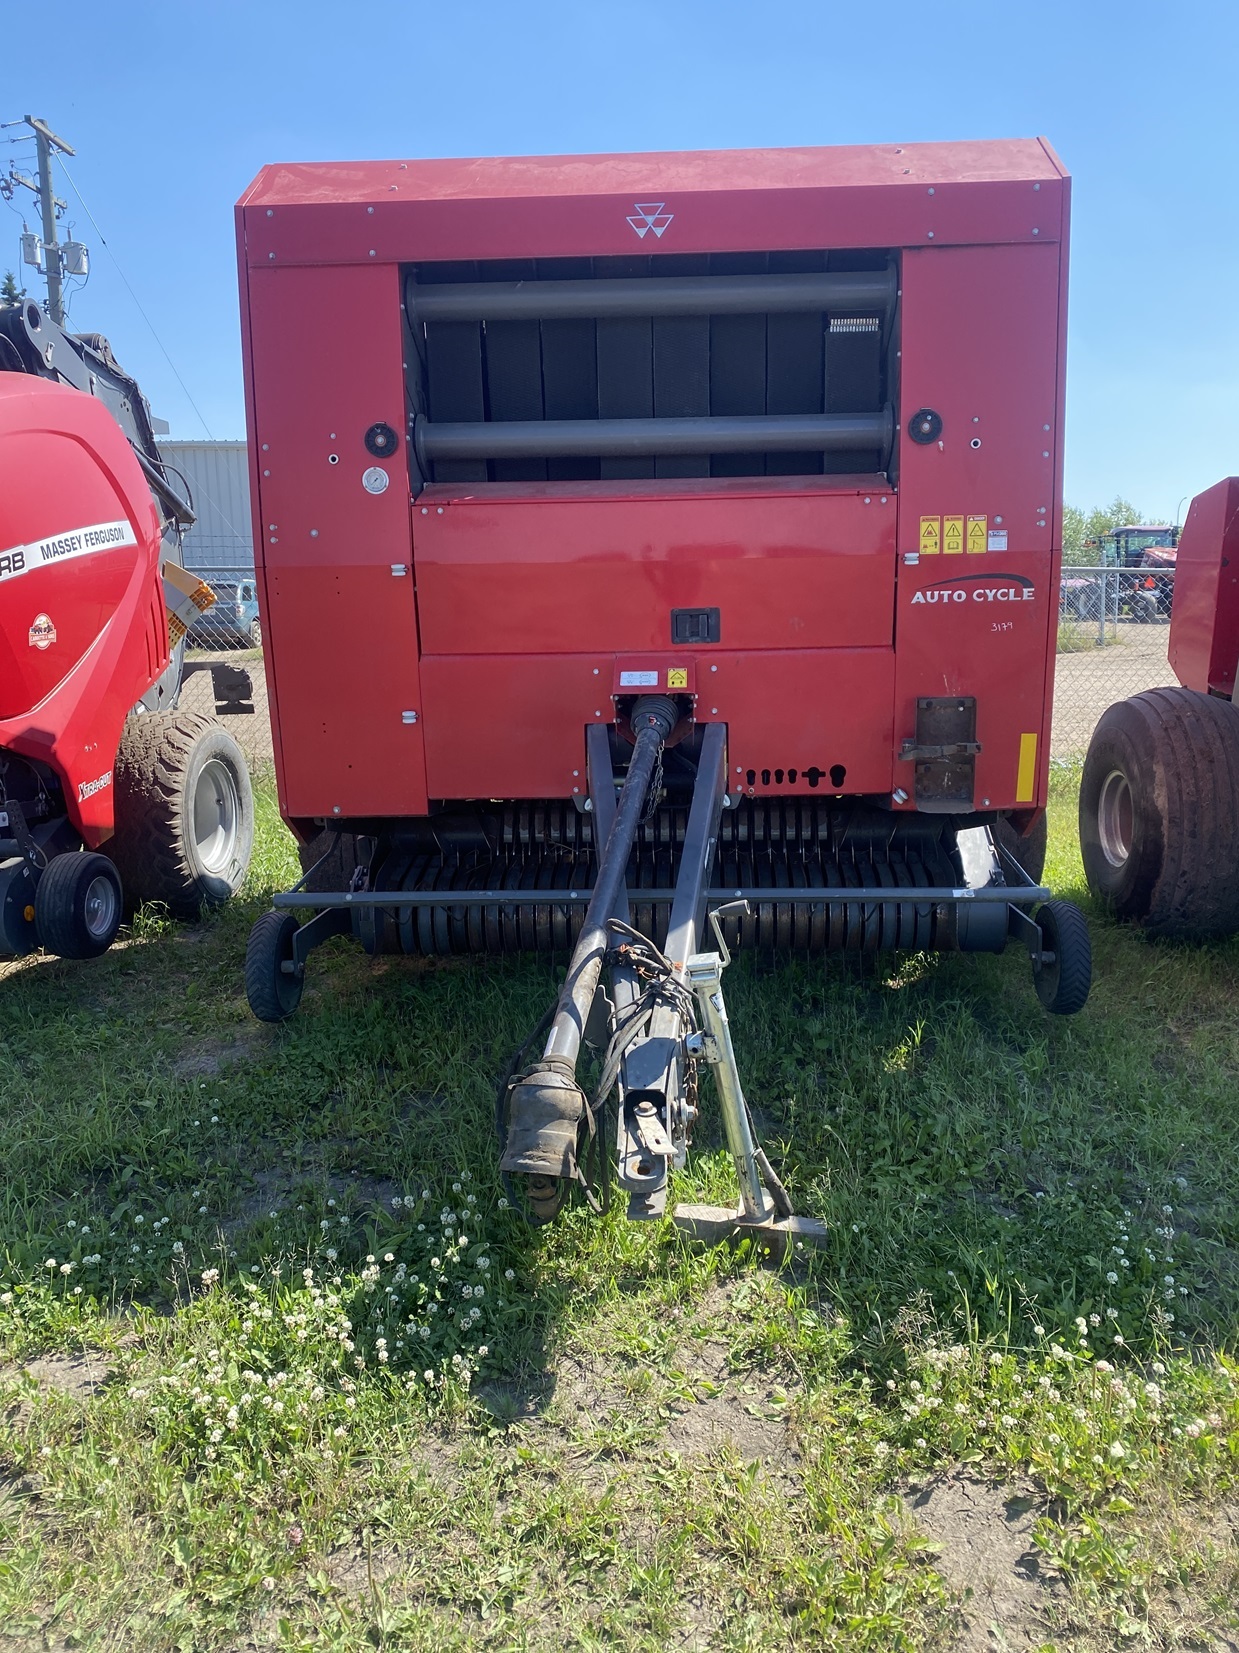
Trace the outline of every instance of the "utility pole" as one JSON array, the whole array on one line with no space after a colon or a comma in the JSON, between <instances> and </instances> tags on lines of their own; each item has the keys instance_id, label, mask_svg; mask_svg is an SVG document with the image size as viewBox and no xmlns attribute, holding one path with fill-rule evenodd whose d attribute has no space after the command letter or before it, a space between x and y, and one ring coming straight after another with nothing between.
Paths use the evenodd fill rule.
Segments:
<instances>
[{"instance_id":1,"label":"utility pole","mask_svg":"<svg viewBox=\"0 0 1239 1653\"><path fill-rule=\"evenodd\" d=\"M60 244L57 233L57 214L67 210L67 203L55 195L52 182L52 151L58 150L67 155L75 155L74 149L56 134L39 118L27 116L22 120L2 123L7 126L28 125L34 134L37 147L37 180L11 164L7 173L0 175L0 197L11 201L16 185L25 188L39 199L43 232L41 238L27 232L23 223L23 262L33 265L45 274L48 298L48 315L59 325L65 325L62 278L66 275L86 275L88 268L88 251L82 244L72 240Z\"/></svg>"},{"instance_id":2,"label":"utility pole","mask_svg":"<svg viewBox=\"0 0 1239 1653\"><path fill-rule=\"evenodd\" d=\"M23 120L34 131L37 147L38 179L43 231L49 316L54 323L63 327L65 319L62 291L62 274L56 222L56 201L52 185L52 150L56 149L70 156L75 155L74 149L49 129L45 122L28 114Z\"/></svg>"}]
</instances>

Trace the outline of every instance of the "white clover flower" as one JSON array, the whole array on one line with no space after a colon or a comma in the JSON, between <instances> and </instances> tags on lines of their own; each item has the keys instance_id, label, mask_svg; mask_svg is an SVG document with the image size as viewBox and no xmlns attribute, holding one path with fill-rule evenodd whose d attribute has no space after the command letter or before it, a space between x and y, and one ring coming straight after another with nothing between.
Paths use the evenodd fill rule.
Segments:
<instances>
[{"instance_id":1,"label":"white clover flower","mask_svg":"<svg viewBox=\"0 0 1239 1653\"><path fill-rule=\"evenodd\" d=\"M477 1261L477 1267L483 1271L487 1271L491 1266L491 1259L487 1256L481 1256Z\"/></svg>"},{"instance_id":2,"label":"white clover flower","mask_svg":"<svg viewBox=\"0 0 1239 1653\"><path fill-rule=\"evenodd\" d=\"M207 1206L203 1205L198 1208L198 1215L206 1215L208 1210Z\"/></svg>"},{"instance_id":3,"label":"white clover flower","mask_svg":"<svg viewBox=\"0 0 1239 1653\"><path fill-rule=\"evenodd\" d=\"M480 1345L476 1352L479 1358L486 1358L489 1353L489 1349L487 1345Z\"/></svg>"},{"instance_id":4,"label":"white clover flower","mask_svg":"<svg viewBox=\"0 0 1239 1653\"><path fill-rule=\"evenodd\" d=\"M202 1272L201 1279L204 1286L211 1286L217 1283L220 1277L218 1269L210 1268Z\"/></svg>"},{"instance_id":5,"label":"white clover flower","mask_svg":"<svg viewBox=\"0 0 1239 1653\"><path fill-rule=\"evenodd\" d=\"M55 1258L50 1258L45 1261L44 1267L50 1271L55 1271L58 1265Z\"/></svg>"},{"instance_id":6,"label":"white clover flower","mask_svg":"<svg viewBox=\"0 0 1239 1653\"><path fill-rule=\"evenodd\" d=\"M62 1276L67 1276L72 1272L74 1265L72 1262L65 1262L60 1267L59 1271Z\"/></svg>"},{"instance_id":7,"label":"white clover flower","mask_svg":"<svg viewBox=\"0 0 1239 1653\"><path fill-rule=\"evenodd\" d=\"M11 1304L14 1300L14 1295L12 1291L6 1291L0 1294L0 1305L7 1306Z\"/></svg>"},{"instance_id":8,"label":"white clover flower","mask_svg":"<svg viewBox=\"0 0 1239 1653\"><path fill-rule=\"evenodd\" d=\"M1105 1279L1107 1284L1114 1285L1118 1283L1119 1276L1116 1271L1111 1270L1106 1272Z\"/></svg>"},{"instance_id":9,"label":"white clover flower","mask_svg":"<svg viewBox=\"0 0 1239 1653\"><path fill-rule=\"evenodd\" d=\"M515 1271L510 1267L505 1270L504 1277L506 1282L512 1282L515 1278Z\"/></svg>"}]
</instances>

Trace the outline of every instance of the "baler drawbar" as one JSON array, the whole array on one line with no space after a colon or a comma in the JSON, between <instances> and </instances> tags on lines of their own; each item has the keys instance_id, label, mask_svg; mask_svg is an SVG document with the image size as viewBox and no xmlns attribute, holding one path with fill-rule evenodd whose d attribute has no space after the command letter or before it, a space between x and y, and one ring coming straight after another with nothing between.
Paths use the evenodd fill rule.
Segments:
<instances>
[{"instance_id":1,"label":"baler drawbar","mask_svg":"<svg viewBox=\"0 0 1239 1653\"><path fill-rule=\"evenodd\" d=\"M1054 1013L1080 1010L1090 981L1084 918L1040 885L1059 559L1067 178L1043 143L267 168L238 207L258 558L281 808L301 843L304 879L255 925L245 965L248 997L259 1018L278 1021L297 1008L309 952L332 935L352 933L369 952L433 955L530 951L570 956L562 991L498 1090L503 1173L534 1223L552 1220L575 1187L600 1208L615 1177L636 1218L661 1215L699 1112L699 1070L709 1067L741 1191L736 1209L680 1207L676 1221L704 1238L745 1231L773 1249L814 1237L755 1138L727 1018L721 975L738 945L808 952L1001 951L1013 937L1030 955L1038 997ZM316 320L327 311L371 318L365 354ZM366 644L350 671L324 668L322 629ZM585 1083L582 1047L593 1050L601 1076Z\"/></svg>"}]
</instances>

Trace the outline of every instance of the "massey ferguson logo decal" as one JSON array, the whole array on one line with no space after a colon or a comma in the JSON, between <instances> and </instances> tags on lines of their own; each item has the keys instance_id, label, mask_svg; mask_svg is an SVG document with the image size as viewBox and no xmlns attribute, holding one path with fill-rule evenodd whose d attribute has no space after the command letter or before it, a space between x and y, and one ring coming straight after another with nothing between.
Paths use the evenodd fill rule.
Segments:
<instances>
[{"instance_id":1,"label":"massey ferguson logo decal","mask_svg":"<svg viewBox=\"0 0 1239 1653\"><path fill-rule=\"evenodd\" d=\"M661 239L673 219L673 214L664 211L665 203L637 203L634 207L634 215L628 216L627 221L642 241L651 230L657 239Z\"/></svg>"},{"instance_id":2,"label":"massey ferguson logo decal","mask_svg":"<svg viewBox=\"0 0 1239 1653\"><path fill-rule=\"evenodd\" d=\"M941 581L914 592L911 599L913 605L923 604L1004 603L1008 604L1034 601L1036 594L1033 581L1021 575L985 573Z\"/></svg>"}]
</instances>

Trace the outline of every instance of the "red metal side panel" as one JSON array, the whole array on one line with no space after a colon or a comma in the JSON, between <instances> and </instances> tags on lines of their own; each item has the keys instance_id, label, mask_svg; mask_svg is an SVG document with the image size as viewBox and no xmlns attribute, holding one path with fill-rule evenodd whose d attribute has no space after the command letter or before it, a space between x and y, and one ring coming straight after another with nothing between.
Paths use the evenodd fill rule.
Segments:
<instances>
[{"instance_id":1,"label":"red metal side panel","mask_svg":"<svg viewBox=\"0 0 1239 1653\"><path fill-rule=\"evenodd\" d=\"M251 385L250 446L257 457L253 533L262 591L265 647L283 812L294 817L330 816L336 807L355 816L424 814L427 796L421 724L404 722L405 714L421 710L409 516L409 479L403 442L381 463L389 484L378 494L363 486L363 475L379 463L364 447L365 432L380 420L401 433L406 419L398 276L394 267L352 268L251 269L248 279Z\"/></svg>"},{"instance_id":2,"label":"red metal side panel","mask_svg":"<svg viewBox=\"0 0 1239 1653\"><path fill-rule=\"evenodd\" d=\"M811 795L816 791L887 792L891 786L893 651L889 648L860 649L699 652L696 656L697 717L729 724L729 790L748 794ZM614 656L597 654L427 656L422 665L428 767L433 797L562 797L585 792L585 725L613 721ZM685 659L685 651L665 651L664 660Z\"/></svg>"},{"instance_id":3,"label":"red metal side panel","mask_svg":"<svg viewBox=\"0 0 1239 1653\"><path fill-rule=\"evenodd\" d=\"M876 647L891 644L896 506L883 477L843 489L796 480L794 486L715 482L669 491L665 485L633 483L621 492L608 484L515 485L470 498L451 486L427 487L414 506L414 538L422 648L426 655L607 650L615 652L669 648L673 608L718 608L722 644L733 649Z\"/></svg>"},{"instance_id":4,"label":"red metal side panel","mask_svg":"<svg viewBox=\"0 0 1239 1653\"><path fill-rule=\"evenodd\" d=\"M902 304L904 434L900 444L899 571L895 729L897 743L915 732L915 698L925 695L975 695L978 705L977 806L1003 808L1044 805L1061 544L1057 543L1056 481L1060 464L1059 376L1062 349L1059 247L1050 245L914 250L904 255ZM921 447L906 435L913 412L933 408L943 419L941 439Z\"/></svg>"},{"instance_id":5,"label":"red metal side panel","mask_svg":"<svg viewBox=\"0 0 1239 1653\"><path fill-rule=\"evenodd\" d=\"M1232 696L1239 664L1239 478L1229 478L1200 494L1191 502L1178 547L1169 652L1170 663L1181 684L1191 689Z\"/></svg>"}]
</instances>

